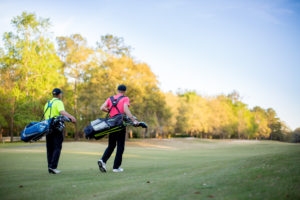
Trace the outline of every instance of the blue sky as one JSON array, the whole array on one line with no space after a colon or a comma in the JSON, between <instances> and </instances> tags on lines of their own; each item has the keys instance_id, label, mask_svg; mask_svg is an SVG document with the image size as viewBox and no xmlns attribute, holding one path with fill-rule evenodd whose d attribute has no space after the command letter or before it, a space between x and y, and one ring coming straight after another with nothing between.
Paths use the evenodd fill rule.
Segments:
<instances>
[{"instance_id":1,"label":"blue sky","mask_svg":"<svg viewBox=\"0 0 300 200\"><path fill-rule=\"evenodd\" d=\"M243 100L251 107L258 105L265 108L271 107L275 109L280 118L284 121L293 129L300 126L300 12L300 1L276 0L253 0L195 1L183 0L137 1L116 1L110 0L100 1L55 1L34 1L22 0L8 1L0 0L0 34L12 30L10 20L24 11L35 12L39 17L50 18L53 25L51 29L54 36L69 35L75 33L80 33L86 38L91 46L103 35L108 33L124 38L126 43L133 47L133 54L136 59L147 63L158 77L162 91L177 91L177 88L194 90L203 95L227 94L234 90L239 92Z\"/></svg>"}]
</instances>

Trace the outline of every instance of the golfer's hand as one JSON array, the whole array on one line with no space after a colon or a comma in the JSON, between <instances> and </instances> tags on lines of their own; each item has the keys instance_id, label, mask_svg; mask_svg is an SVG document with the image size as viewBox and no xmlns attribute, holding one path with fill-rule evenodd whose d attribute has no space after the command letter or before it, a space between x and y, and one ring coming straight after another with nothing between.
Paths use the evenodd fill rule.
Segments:
<instances>
[{"instance_id":1,"label":"golfer's hand","mask_svg":"<svg viewBox=\"0 0 300 200\"><path fill-rule=\"evenodd\" d=\"M133 123L134 126L138 126L139 124L140 123L136 120L134 120Z\"/></svg>"},{"instance_id":2,"label":"golfer's hand","mask_svg":"<svg viewBox=\"0 0 300 200\"><path fill-rule=\"evenodd\" d=\"M77 121L75 117L71 116L70 118L72 122L72 123L76 123Z\"/></svg>"}]
</instances>

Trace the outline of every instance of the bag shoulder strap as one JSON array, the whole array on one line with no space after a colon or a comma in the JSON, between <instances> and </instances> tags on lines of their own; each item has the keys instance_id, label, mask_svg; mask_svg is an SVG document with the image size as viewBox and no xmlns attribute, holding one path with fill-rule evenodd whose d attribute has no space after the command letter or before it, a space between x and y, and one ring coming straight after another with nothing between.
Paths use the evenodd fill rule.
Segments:
<instances>
[{"instance_id":1,"label":"bag shoulder strap","mask_svg":"<svg viewBox=\"0 0 300 200\"><path fill-rule=\"evenodd\" d=\"M113 95L112 97L111 95L110 99L112 103L112 105L107 114L107 116L106 119L114 106L115 107L119 113L120 114L122 114L118 108L117 105L121 99L125 97L126 96L121 95L123 96L118 97L118 99L114 99Z\"/></svg>"},{"instance_id":2,"label":"bag shoulder strap","mask_svg":"<svg viewBox=\"0 0 300 200\"><path fill-rule=\"evenodd\" d=\"M40 121L42 121L44 118L45 113L46 113L49 108L49 105L50 99L47 104L47 107L43 114L43 115Z\"/></svg>"},{"instance_id":3,"label":"bag shoulder strap","mask_svg":"<svg viewBox=\"0 0 300 200\"><path fill-rule=\"evenodd\" d=\"M46 110L45 111L41 119L41 122L44 118L45 114L50 107L50 112L49 119L51 116L52 106L55 101L60 99L54 99L50 104L50 100L48 101Z\"/></svg>"}]
</instances>

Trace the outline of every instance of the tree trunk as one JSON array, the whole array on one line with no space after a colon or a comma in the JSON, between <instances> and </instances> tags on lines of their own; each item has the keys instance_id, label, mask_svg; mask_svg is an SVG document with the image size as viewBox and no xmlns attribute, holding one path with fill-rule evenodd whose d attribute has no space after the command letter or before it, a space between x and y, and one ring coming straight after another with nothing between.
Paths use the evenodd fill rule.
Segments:
<instances>
[{"instance_id":1,"label":"tree trunk","mask_svg":"<svg viewBox=\"0 0 300 200\"><path fill-rule=\"evenodd\" d=\"M74 91L74 113L76 120L77 118L77 79L75 80ZM78 127L76 122L75 125L75 140L78 140L79 137L78 132Z\"/></svg>"},{"instance_id":2,"label":"tree trunk","mask_svg":"<svg viewBox=\"0 0 300 200\"><path fill-rule=\"evenodd\" d=\"M126 126L126 131L125 140L128 141L128 136L129 132L128 134L128 128Z\"/></svg>"},{"instance_id":3,"label":"tree trunk","mask_svg":"<svg viewBox=\"0 0 300 200\"><path fill-rule=\"evenodd\" d=\"M64 136L67 137L68 136L68 132L66 128L64 130Z\"/></svg>"},{"instance_id":4,"label":"tree trunk","mask_svg":"<svg viewBox=\"0 0 300 200\"><path fill-rule=\"evenodd\" d=\"M13 135L14 124L14 120L15 106L13 102L13 106L11 115L10 119L11 117L10 122L10 138L11 136L10 141L13 142L13 138L14 134Z\"/></svg>"},{"instance_id":5,"label":"tree trunk","mask_svg":"<svg viewBox=\"0 0 300 200\"><path fill-rule=\"evenodd\" d=\"M2 139L3 135L2 132L3 134L3 130L0 123L0 140L2 143L3 137Z\"/></svg>"},{"instance_id":6,"label":"tree trunk","mask_svg":"<svg viewBox=\"0 0 300 200\"><path fill-rule=\"evenodd\" d=\"M26 87L26 86L28 83L28 76L29 72L28 67L28 57L26 56L24 57L25 61L24 59L25 75L25 84L22 86L25 86L24 88L26 93L27 98L29 95L28 87ZM27 52L28 51L29 43L29 34L26 30L25 37L26 42L25 46L26 44L25 48Z\"/></svg>"}]
</instances>

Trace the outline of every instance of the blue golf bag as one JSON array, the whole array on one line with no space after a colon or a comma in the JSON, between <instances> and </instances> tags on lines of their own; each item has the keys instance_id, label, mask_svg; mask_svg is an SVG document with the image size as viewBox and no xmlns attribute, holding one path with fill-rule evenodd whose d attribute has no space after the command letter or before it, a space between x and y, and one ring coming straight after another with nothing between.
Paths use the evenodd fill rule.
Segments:
<instances>
[{"instance_id":1,"label":"blue golf bag","mask_svg":"<svg viewBox=\"0 0 300 200\"><path fill-rule=\"evenodd\" d=\"M51 134L53 132L52 131L56 130L60 132L62 132L65 127L64 122L69 122L72 120L64 116L60 115L40 122L32 122L28 125L25 128L21 133L21 140L25 142L36 141L43 137L45 135Z\"/></svg>"},{"instance_id":2,"label":"blue golf bag","mask_svg":"<svg viewBox=\"0 0 300 200\"><path fill-rule=\"evenodd\" d=\"M28 125L25 128L21 133L21 140L25 142L33 141L37 141L38 140L46 134L48 134L50 130L50 128L51 122L53 118L39 122L32 122Z\"/></svg>"},{"instance_id":3,"label":"blue golf bag","mask_svg":"<svg viewBox=\"0 0 300 200\"><path fill-rule=\"evenodd\" d=\"M43 121L37 122L32 122L28 125L25 128L21 133L21 140L25 142L36 141L43 137L44 135L51 134L52 130L64 131L63 130L65 126L64 123L66 121L71 121L70 119L64 116L59 115L59 116L54 117ZM50 107L50 115L51 117L51 112L52 104L58 99L55 99L51 104L49 100L48 103L47 108L45 111L41 120L43 119L45 114Z\"/></svg>"}]
</instances>

